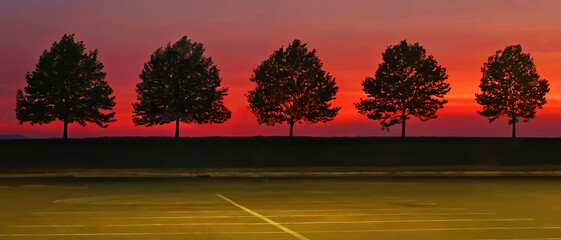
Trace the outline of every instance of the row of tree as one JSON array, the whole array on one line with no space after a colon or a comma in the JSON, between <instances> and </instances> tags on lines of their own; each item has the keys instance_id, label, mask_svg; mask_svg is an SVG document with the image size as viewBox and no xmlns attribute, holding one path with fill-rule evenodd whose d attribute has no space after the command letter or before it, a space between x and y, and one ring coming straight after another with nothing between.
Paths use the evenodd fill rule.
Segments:
<instances>
[{"instance_id":1,"label":"row of tree","mask_svg":"<svg viewBox=\"0 0 561 240\"><path fill-rule=\"evenodd\" d=\"M97 58L98 50L87 52L82 41L76 42L73 35L64 35L59 42L54 42L50 50L45 50L40 57L35 70L26 74L27 84L23 91L18 90L16 100L16 116L20 123L45 124L60 119L64 124L63 138L67 139L67 125L76 122L85 127L87 121L103 127L114 121L115 112L110 112L115 105L113 91L105 80L104 66ZM175 137L179 137L179 123L222 123L230 118L231 112L224 106L223 101L228 89L222 87L218 69L210 57L205 57L203 45L184 37L178 41L156 50L145 65L140 76L141 82L136 85L137 102L133 104L133 122L137 125L151 126L172 123L176 125ZM331 106L338 90L334 77L324 70L315 50L309 50L305 44L295 39L287 48L282 47L275 51L253 71L251 79L257 86L245 95L252 111L260 124L272 125L286 123L290 126L290 137L296 123L328 122L334 119L341 107ZM436 118L436 113L447 101L444 97L451 90L446 71L419 43L409 44L405 40L386 49L374 77L367 77L361 84L368 97L354 104L359 113L371 119L380 121L383 131L396 124L401 124L404 138L406 121L413 116L425 121ZM481 93L475 95L476 101L484 107L478 114L489 118L491 122L504 115L512 126L512 137L516 136L516 123L534 118L536 113L546 102L545 95L549 90L548 81L539 77L530 54L523 53L520 44L496 51L481 68L483 75L480 84Z\"/></svg>"}]
</instances>

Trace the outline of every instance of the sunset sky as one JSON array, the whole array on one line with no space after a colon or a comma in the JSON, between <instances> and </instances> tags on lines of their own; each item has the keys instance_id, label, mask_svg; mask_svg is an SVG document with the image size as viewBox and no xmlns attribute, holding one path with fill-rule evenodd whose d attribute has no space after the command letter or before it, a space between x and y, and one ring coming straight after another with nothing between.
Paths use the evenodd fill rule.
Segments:
<instances>
[{"instance_id":1,"label":"sunset sky","mask_svg":"<svg viewBox=\"0 0 561 240\"><path fill-rule=\"evenodd\" d=\"M224 104L232 111L232 118L225 123L217 125L181 125L181 136L223 136L288 135L288 125L281 125L272 127L258 124L248 107L244 94L255 86L249 80L253 70L275 50L299 38L316 50L326 70L335 77L339 90L334 105L342 108L335 120L328 123L295 125L295 136L400 136L400 126L396 125L388 132L382 131L379 123L358 114L353 104L366 96L360 85L366 76L373 76L381 59L381 54L387 47L405 39L411 42L419 42L447 70L452 90L446 97L450 102L438 112L439 118L425 122L414 119L407 123L407 136L484 136L509 137L511 129L504 118L491 123L475 112L481 108L474 100L474 94L479 91L480 69L489 56L508 45L521 44L524 52L531 53L540 75L549 81L551 90L546 96L548 101L533 120L516 126L520 137L561 137L561 13L561 1L491 1L487 0L453 1L327 1L246 1L117 1L68 1L52 0L16 1L0 0L0 135L16 134L34 137L61 137L63 123L55 122L45 125L18 124L14 112L16 91L26 86L25 73L33 70L41 53L66 34L75 33L77 40L83 40L88 50L99 49L99 61L104 63L108 83L114 90L117 104L115 108L117 121L105 129L92 124L82 127L75 123L69 127L69 138L105 136L174 136L174 124L153 127L135 126L131 120L132 104L136 99L135 87L143 65L154 50L185 35L193 40L204 44L207 56L211 57L220 70L223 86L230 88Z\"/></svg>"}]
</instances>

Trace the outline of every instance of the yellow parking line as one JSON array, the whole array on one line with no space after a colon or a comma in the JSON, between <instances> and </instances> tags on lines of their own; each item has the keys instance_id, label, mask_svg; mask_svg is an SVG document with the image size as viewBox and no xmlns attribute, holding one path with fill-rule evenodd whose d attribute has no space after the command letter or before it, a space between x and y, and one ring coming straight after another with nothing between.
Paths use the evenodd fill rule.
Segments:
<instances>
[{"instance_id":1,"label":"yellow parking line","mask_svg":"<svg viewBox=\"0 0 561 240\"><path fill-rule=\"evenodd\" d=\"M290 234L296 238L300 240L309 240L309 239L292 230L287 228L280 224L274 221L269 218L264 216L245 207L222 195L217 193L216 195L221 198L235 206L249 213L254 216L259 218L264 221L284 231L285 232Z\"/></svg>"}]
</instances>

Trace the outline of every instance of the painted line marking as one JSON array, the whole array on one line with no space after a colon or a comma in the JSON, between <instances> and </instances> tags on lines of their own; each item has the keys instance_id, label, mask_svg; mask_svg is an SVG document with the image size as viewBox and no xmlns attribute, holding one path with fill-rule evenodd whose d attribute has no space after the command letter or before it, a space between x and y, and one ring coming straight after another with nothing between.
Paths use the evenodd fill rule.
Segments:
<instances>
[{"instance_id":1,"label":"painted line marking","mask_svg":"<svg viewBox=\"0 0 561 240\"><path fill-rule=\"evenodd\" d=\"M336 217L341 216L422 216L426 215L431 216L437 216L460 215L494 215L497 213L485 212L462 212L458 213L369 213L361 214L363 213L351 214L308 214L286 215L267 215L267 217L305 217L326 216L332 216Z\"/></svg>"},{"instance_id":2,"label":"painted line marking","mask_svg":"<svg viewBox=\"0 0 561 240\"><path fill-rule=\"evenodd\" d=\"M495 238L491 239L477 239L480 240L557 240L561 239L561 238Z\"/></svg>"},{"instance_id":3,"label":"painted line marking","mask_svg":"<svg viewBox=\"0 0 561 240\"><path fill-rule=\"evenodd\" d=\"M215 209L217 207L215 206L203 206L205 205L199 206L148 206L132 206L122 205L124 206L119 206L125 209L134 209L138 208L147 209L189 209L196 208L194 209L207 208L211 208ZM80 210L101 209L105 209L106 206L97 206L89 205L85 207L73 207L57 206L57 209L66 210L66 211L75 210ZM229 205L226 206L230 207Z\"/></svg>"},{"instance_id":4,"label":"painted line marking","mask_svg":"<svg viewBox=\"0 0 561 240\"><path fill-rule=\"evenodd\" d=\"M413 211L420 210L466 210L466 208L437 208L415 207L417 208L412 207L410 208L358 208L336 209L283 209L279 210L267 209L259 209L259 211L282 212L298 211L305 212L315 212L319 211L326 212L338 212L361 211L390 211L413 210Z\"/></svg>"},{"instance_id":5,"label":"painted line marking","mask_svg":"<svg viewBox=\"0 0 561 240\"><path fill-rule=\"evenodd\" d=\"M161 217L163 216L145 217L88 217L62 218L42 218L45 220L69 219L204 219L225 218L252 218L255 216L239 215L227 215L225 216L169 216Z\"/></svg>"},{"instance_id":6,"label":"painted line marking","mask_svg":"<svg viewBox=\"0 0 561 240\"><path fill-rule=\"evenodd\" d=\"M288 222L282 224L344 224L377 223L404 223L427 222L487 222L510 221L534 221L534 219L413 219L409 220L377 220L355 221L347 221L325 222L319 222L321 221L313 222Z\"/></svg>"},{"instance_id":7,"label":"painted line marking","mask_svg":"<svg viewBox=\"0 0 561 240\"><path fill-rule=\"evenodd\" d=\"M126 206L135 205L221 205L224 203L216 202L193 202L185 201L163 202L155 202L133 201L105 201L87 202L89 201L81 202L76 202L61 200L56 200L52 203L61 204L75 204L77 203L82 204L103 206L104 205L122 205ZM332 201L312 200L294 200L294 202L303 203L309 203L338 206L342 203L352 203L356 205L370 205L372 200L390 201L401 202L417 202L417 200L403 199L391 199L373 198L368 201L339 200ZM264 201L253 201L250 203L257 204L261 203L265 204L269 202ZM435 206L439 204L433 203L426 203L421 206Z\"/></svg>"},{"instance_id":8,"label":"painted line marking","mask_svg":"<svg viewBox=\"0 0 561 240\"><path fill-rule=\"evenodd\" d=\"M0 234L0 237L23 237L46 236L129 236L152 235L197 235L220 234L273 234L284 234L284 232L271 232L264 231L260 232L188 232L138 232L134 233L128 232L121 233L117 232L113 233L45 233L27 234L23 233L5 234ZM374 232L405 232L428 231L454 231L477 230L538 230L561 229L561 226L552 226L548 227L492 227L470 228L442 228L420 229L388 229L366 230L355 230L311 231L301 231L305 233L358 233L365 232L363 233ZM560 239L558 238L536 238L539 239ZM509 240L515 240L514 238ZM302 238L307 240L307 238Z\"/></svg>"},{"instance_id":9,"label":"painted line marking","mask_svg":"<svg viewBox=\"0 0 561 240\"><path fill-rule=\"evenodd\" d=\"M367 211L389 211L412 210L466 210L466 208L405 208L372 208L370 209L314 209L316 210L308 209L286 209L280 210L260 209L254 211L277 212L332 212ZM30 214L39 215L52 215L75 214L107 214L116 213L123 214L134 213L138 213L138 211L66 211L62 212L33 212ZM149 214L184 213L197 213L220 212L239 212L241 211L225 210L180 210L176 211L158 211L142 212Z\"/></svg>"},{"instance_id":10,"label":"painted line marking","mask_svg":"<svg viewBox=\"0 0 561 240\"><path fill-rule=\"evenodd\" d=\"M362 232L366 233L371 232L406 232L429 231L457 231L480 230L542 230L561 229L561 226L552 226L548 227L489 227L459 228L436 228L414 229L378 229L356 230L330 230L308 231L300 231L306 233L360 233Z\"/></svg>"},{"instance_id":11,"label":"painted line marking","mask_svg":"<svg viewBox=\"0 0 561 240\"><path fill-rule=\"evenodd\" d=\"M320 224L352 224L375 223L404 223L427 222L487 222L510 221L534 221L534 219L523 219L518 219L423 219L401 220L379 220L357 221L326 221L304 222L278 222L282 225L297 225ZM256 223L243 223L235 222L233 223L171 223L169 224L165 223L161 224L157 223L153 224L117 224L95 225L81 225L77 224L63 225L22 225L8 226L11 228L61 228L84 227L133 227L156 226L201 226L224 225L267 225L270 223L264 223L260 222Z\"/></svg>"},{"instance_id":12,"label":"painted line marking","mask_svg":"<svg viewBox=\"0 0 561 240\"><path fill-rule=\"evenodd\" d=\"M76 214L124 214L139 213L139 211L87 211L85 212L33 212L30 214L39 215L55 215ZM168 214L185 213L201 213L218 212L245 213L242 211L227 210L221 211L217 210L207 211L202 210L200 211L153 211L145 212L147 211L142 211L142 213L147 214L163 214L170 213Z\"/></svg>"},{"instance_id":13,"label":"painted line marking","mask_svg":"<svg viewBox=\"0 0 561 240\"><path fill-rule=\"evenodd\" d=\"M385 199L367 199L370 201L365 201L345 200L308 200L288 199L277 199L276 201L296 202L297 203L323 203L327 204L332 203L345 203L366 204L371 204L373 200L381 200L388 201L386 200L396 201L400 201L398 202L404 201L408 202L411 201L415 201L413 200L403 200ZM270 201L243 201L252 204L270 204Z\"/></svg>"},{"instance_id":14,"label":"painted line marking","mask_svg":"<svg viewBox=\"0 0 561 240\"><path fill-rule=\"evenodd\" d=\"M296 238L296 239L303 240L309 240L309 239L296 232L293 231L274 221L269 218L251 210L222 195L217 193L216 195L224 200L241 209L254 216L259 218L264 221L280 229L285 232L290 234Z\"/></svg>"},{"instance_id":15,"label":"painted line marking","mask_svg":"<svg viewBox=\"0 0 561 240\"><path fill-rule=\"evenodd\" d=\"M267 218L272 217L335 217L339 217L344 216L348 217L357 216L357 217L364 216L446 216L469 215L494 215L497 213L489 213L481 212L483 213L473 212L462 212L458 213L383 213L361 214L299 214L293 215L289 214L269 215L260 215ZM217 215L215 216L149 216L127 217L71 217L49 218L42 218L45 220L70 219L201 219L224 218L250 218L254 216L240 215Z\"/></svg>"},{"instance_id":16,"label":"painted line marking","mask_svg":"<svg viewBox=\"0 0 561 240\"><path fill-rule=\"evenodd\" d=\"M327 194L337 194L340 192L326 191L292 191L288 192L268 191L253 192L241 191L231 191L229 192L224 192L224 194L232 195L284 195L306 195Z\"/></svg>"},{"instance_id":17,"label":"painted line marking","mask_svg":"<svg viewBox=\"0 0 561 240\"><path fill-rule=\"evenodd\" d=\"M125 232L119 233L121 232L109 233L46 233L28 234L24 233L4 234L0 234L0 237L23 237L56 236L131 236L154 235L202 235L223 234L227 235L238 234L286 234L283 232L269 232L264 231L260 232Z\"/></svg>"},{"instance_id":18,"label":"painted line marking","mask_svg":"<svg viewBox=\"0 0 561 240\"><path fill-rule=\"evenodd\" d=\"M111 201L105 202L101 201L95 202L68 202L60 200L55 200L57 201L53 201L53 203L62 203L77 204L98 205L200 205L223 205L223 203L215 202L109 202Z\"/></svg>"}]
</instances>

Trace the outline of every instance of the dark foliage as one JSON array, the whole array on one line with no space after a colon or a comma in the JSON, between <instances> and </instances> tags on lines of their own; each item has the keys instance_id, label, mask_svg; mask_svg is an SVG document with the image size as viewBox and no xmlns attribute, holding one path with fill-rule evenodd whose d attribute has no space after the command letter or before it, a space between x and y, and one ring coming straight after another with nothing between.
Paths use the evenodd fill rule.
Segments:
<instances>
[{"instance_id":1,"label":"dark foliage","mask_svg":"<svg viewBox=\"0 0 561 240\"><path fill-rule=\"evenodd\" d=\"M204 49L202 43L192 42L186 36L175 43L170 43L164 48L157 49L151 56L149 62L145 63L140 77L142 81L135 86L138 94L138 102L133 104L134 110L133 122L137 125L153 126L176 122L176 133L175 137L179 137L179 122L202 124L209 123L222 123L230 118L231 112L223 105L223 99L228 89L220 87L221 81L217 67L213 63L211 58L204 56Z\"/></svg>"},{"instance_id":2,"label":"dark foliage","mask_svg":"<svg viewBox=\"0 0 561 240\"><path fill-rule=\"evenodd\" d=\"M328 73L322 69L323 64L317 56L315 49L309 52L306 45L295 39L286 49L282 47L275 51L271 56L255 69L251 81L256 83L257 87L246 94L251 109L260 124L264 124L272 126L278 123L288 123L290 127L290 137L293 133L293 127L295 123L310 123L325 122L333 120L340 108L332 106L331 101L335 99L338 88L335 83L335 79Z\"/></svg>"},{"instance_id":3,"label":"dark foliage","mask_svg":"<svg viewBox=\"0 0 561 240\"><path fill-rule=\"evenodd\" d=\"M448 78L445 68L441 67L431 55L427 56L424 48L417 43L411 45L404 40L397 45L389 46L383 54L383 61L379 66L374 78L368 76L362 83L363 89L369 98L363 99L355 105L359 113L373 120L381 120L382 129L387 129L397 123L402 124L402 137L405 137L405 123L411 114L424 122L437 117L436 112L448 101L442 98L450 91L450 85L444 81Z\"/></svg>"},{"instance_id":4,"label":"dark foliage","mask_svg":"<svg viewBox=\"0 0 561 240\"><path fill-rule=\"evenodd\" d=\"M60 42L54 42L50 50L45 50L41 56L35 70L26 74L27 85L24 89L25 93L18 89L16 100L16 116L20 124L27 122L34 124L45 124L57 120L63 121L64 125L63 137L67 139L67 125L71 123L76 122L83 126L88 122L92 122L102 127L107 127L109 122L114 122L114 112L104 113L100 110L110 110L115 106L114 96L110 96L113 91L105 80L106 73L102 71L104 65L97 60L98 50L93 50L86 54L83 42L75 42L74 35L64 35Z\"/></svg>"},{"instance_id":5,"label":"dark foliage","mask_svg":"<svg viewBox=\"0 0 561 240\"><path fill-rule=\"evenodd\" d=\"M509 118L509 124L513 124L512 137L516 137L516 125L521 119L525 122L535 117L537 109L541 109L546 102L545 94L550 91L547 79L540 79L530 54L522 52L521 45L513 45L505 48L504 51L499 50L493 55L488 58L488 62L481 68L483 75L480 85L481 93L476 95L476 102L483 106L483 110L477 112L483 116L488 117L490 122L495 120L504 115Z\"/></svg>"}]
</instances>

